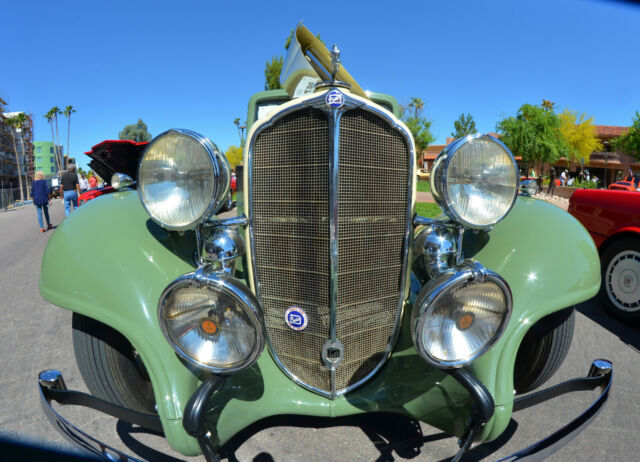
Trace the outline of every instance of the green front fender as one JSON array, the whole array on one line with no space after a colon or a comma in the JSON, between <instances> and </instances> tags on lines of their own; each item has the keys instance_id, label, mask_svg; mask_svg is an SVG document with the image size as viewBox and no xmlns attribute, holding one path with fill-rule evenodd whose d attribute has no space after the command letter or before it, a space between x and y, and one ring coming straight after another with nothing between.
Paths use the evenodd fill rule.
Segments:
<instances>
[{"instance_id":1,"label":"green front fender","mask_svg":"<svg viewBox=\"0 0 640 462\"><path fill-rule=\"evenodd\" d=\"M39 286L41 295L51 303L78 312L107 324L123 334L137 350L147 368L153 387L159 414L168 440L176 449L185 454L197 454L201 451L196 441L186 435L181 424L182 410L197 385L197 379L178 359L161 332L156 315L158 299L168 284L177 277L193 270L194 239L192 234L181 236L176 233L168 233L151 221L142 206L135 191L124 191L101 197L87 203L71 214L57 227L45 250Z\"/></svg>"},{"instance_id":2,"label":"green front fender","mask_svg":"<svg viewBox=\"0 0 640 462\"><path fill-rule=\"evenodd\" d=\"M166 232L154 224L143 210L135 193L121 192L90 202L69 216L53 235L45 252L40 287L42 295L53 303L97 319L119 330L138 350L150 374L167 438L173 447L184 454L199 453L198 445L182 429L180 419L184 405L197 386L197 379L178 359L161 334L156 315L157 300L166 286L178 276L193 270L194 236ZM510 421L513 397L513 368L519 344L530 326L545 315L588 299L597 292L599 285L598 257L593 242L580 224L559 208L531 198L520 198L509 216L489 233L470 235L464 248L486 267L502 275L511 287L514 299L514 312L505 334L489 352L468 367L494 395L497 413L479 438L487 441L500 435ZM383 369L367 383L350 394L331 401L305 390L283 375L266 350L254 366L229 378L223 390L212 398L208 420L218 439L222 445L238 431L262 418L280 414L297 414L330 417L366 412L384 411L405 414L457 435L462 433L469 409L468 398L464 389L437 369L429 367L419 358L411 342L406 311L402 331L394 353Z\"/></svg>"}]
</instances>

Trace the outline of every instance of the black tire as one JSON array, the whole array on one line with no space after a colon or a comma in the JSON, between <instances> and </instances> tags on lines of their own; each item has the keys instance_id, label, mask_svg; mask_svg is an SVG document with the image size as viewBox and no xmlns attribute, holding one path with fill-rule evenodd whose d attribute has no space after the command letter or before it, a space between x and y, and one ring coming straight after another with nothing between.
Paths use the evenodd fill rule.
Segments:
<instances>
[{"instance_id":1,"label":"black tire","mask_svg":"<svg viewBox=\"0 0 640 462\"><path fill-rule=\"evenodd\" d=\"M622 321L630 321L636 323L640 321L640 239L632 237L623 237L611 243L604 251L601 256L601 278L600 298L605 307L613 316Z\"/></svg>"},{"instance_id":2,"label":"black tire","mask_svg":"<svg viewBox=\"0 0 640 462\"><path fill-rule=\"evenodd\" d=\"M550 314L533 325L524 337L517 354L514 372L514 387L517 393L524 393L532 390L540 386L545 382L558 370L568 353L573 335L575 320L575 312L573 307Z\"/></svg>"},{"instance_id":3,"label":"black tire","mask_svg":"<svg viewBox=\"0 0 640 462\"><path fill-rule=\"evenodd\" d=\"M115 404L142 412L151 413L156 413L154 396L152 386L142 362L127 339L114 329L100 322L74 312L72 320L74 351L79 369L86 384L93 395Z\"/></svg>"}]
</instances>

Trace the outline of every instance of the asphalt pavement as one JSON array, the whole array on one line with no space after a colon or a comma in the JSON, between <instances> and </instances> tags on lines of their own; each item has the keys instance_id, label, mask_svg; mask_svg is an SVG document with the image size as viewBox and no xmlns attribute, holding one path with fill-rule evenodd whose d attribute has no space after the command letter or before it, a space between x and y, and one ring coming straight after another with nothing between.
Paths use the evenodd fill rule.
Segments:
<instances>
[{"instance_id":1,"label":"asphalt pavement","mask_svg":"<svg viewBox=\"0 0 640 462\"><path fill-rule=\"evenodd\" d=\"M35 380L40 371L52 368L62 371L69 388L87 391L75 362L71 338L71 313L46 302L38 294L38 281L41 259L46 243L54 231L40 233L33 205L0 213L0 354L2 369L0 376L0 436L68 448L69 444L52 427L41 410ZM457 452L456 439L442 434L438 429L403 418L390 416L368 416L356 419L299 422L294 426L282 421L278 426L253 429L235 440L226 449L230 461L355 461L383 461L400 460L433 461L445 460ZM610 318L595 299L578 306L574 339L566 361L548 385L586 374L592 359L607 358L614 362L614 384L609 402L591 425L568 445L549 459L555 461L638 460L640 449L638 431L640 424L640 327L627 326ZM577 415L591 403L598 392L580 392L561 397L515 414L508 429L497 441L472 448L468 460L495 460L537 441ZM85 408L65 406L59 409L71 422L107 443L134 456L154 460L203 460L202 457L186 458L172 450L162 437ZM58 199L51 210L53 225L59 224L65 214ZM96 261L96 271L107 270ZM91 252L87 251L86 258L91 260ZM0 447L0 460L5 460Z\"/></svg>"}]
</instances>

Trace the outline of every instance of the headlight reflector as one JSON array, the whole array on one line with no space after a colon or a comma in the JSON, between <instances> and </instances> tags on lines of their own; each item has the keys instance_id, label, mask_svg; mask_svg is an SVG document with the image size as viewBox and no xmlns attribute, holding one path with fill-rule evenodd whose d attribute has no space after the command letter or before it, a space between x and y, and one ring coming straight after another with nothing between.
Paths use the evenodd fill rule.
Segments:
<instances>
[{"instance_id":1,"label":"headlight reflector","mask_svg":"<svg viewBox=\"0 0 640 462\"><path fill-rule=\"evenodd\" d=\"M448 368L460 367L472 361L483 354L499 339L509 320L512 304L511 292L506 282L495 273L486 270L476 263L459 267L457 272L446 274L429 282L420 292L414 305L412 320L414 341L418 351L425 360L439 367Z\"/></svg>"},{"instance_id":2,"label":"headlight reflector","mask_svg":"<svg viewBox=\"0 0 640 462\"><path fill-rule=\"evenodd\" d=\"M184 230L192 228L217 212L228 193L230 182L230 170L228 162L217 146L205 137L187 130L172 129L156 137L146 148L141 158L138 171L138 189L141 200L151 218L164 227L171 230Z\"/></svg>"},{"instance_id":3,"label":"headlight reflector","mask_svg":"<svg viewBox=\"0 0 640 462\"><path fill-rule=\"evenodd\" d=\"M179 355L196 366L216 373L229 374L245 368L254 363L264 347L264 336L262 328L262 318L257 301L249 289L236 279L220 273L210 273L201 269L194 273L190 273L179 278L166 288L160 299L158 309L158 316L163 333Z\"/></svg>"},{"instance_id":4,"label":"headlight reflector","mask_svg":"<svg viewBox=\"0 0 640 462\"><path fill-rule=\"evenodd\" d=\"M509 149L498 140L488 135L471 135L453 142L441 152L434 163L431 178L431 188L435 199L449 217L464 226L476 229L483 229L494 225L506 216L511 209L516 199L519 179L517 165Z\"/></svg>"}]
</instances>

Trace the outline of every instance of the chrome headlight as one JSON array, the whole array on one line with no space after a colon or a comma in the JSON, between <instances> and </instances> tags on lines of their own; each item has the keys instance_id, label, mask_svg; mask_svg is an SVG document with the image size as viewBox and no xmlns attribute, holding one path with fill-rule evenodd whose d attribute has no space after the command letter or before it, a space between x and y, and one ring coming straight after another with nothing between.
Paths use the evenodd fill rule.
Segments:
<instances>
[{"instance_id":1,"label":"chrome headlight","mask_svg":"<svg viewBox=\"0 0 640 462\"><path fill-rule=\"evenodd\" d=\"M437 157L432 169L431 188L434 198L448 216L453 220L468 228L481 229L493 226L508 214L516 200L519 180L517 165L509 149L498 140L488 135L471 135L455 141L445 148Z\"/></svg>"},{"instance_id":2,"label":"chrome headlight","mask_svg":"<svg viewBox=\"0 0 640 462\"><path fill-rule=\"evenodd\" d=\"M499 339L507 325L512 307L512 296L507 283L497 274L485 269L476 262L467 262L457 268L456 272L446 274L431 281L423 287L415 302L412 315L412 332L415 345L420 355L428 362L438 367L445 368L460 367L476 359L484 353Z\"/></svg>"},{"instance_id":3,"label":"chrome headlight","mask_svg":"<svg viewBox=\"0 0 640 462\"><path fill-rule=\"evenodd\" d=\"M258 302L248 288L236 279L220 273L211 273L204 269L184 275L169 285L160 298L158 309L158 316L161 328L166 338L180 356L198 367L217 373L228 374L244 369L254 363L264 347L264 335L262 325L262 318Z\"/></svg>"},{"instance_id":4,"label":"chrome headlight","mask_svg":"<svg viewBox=\"0 0 640 462\"><path fill-rule=\"evenodd\" d=\"M230 183L230 169L226 158L213 142L199 134L186 130L172 129L156 137L146 148L141 158L138 170L138 190L142 203L152 219L165 228L172 230L184 230L192 228L205 220L218 211L228 194Z\"/></svg>"}]
</instances>

